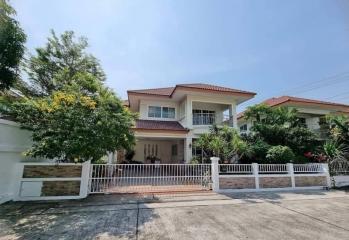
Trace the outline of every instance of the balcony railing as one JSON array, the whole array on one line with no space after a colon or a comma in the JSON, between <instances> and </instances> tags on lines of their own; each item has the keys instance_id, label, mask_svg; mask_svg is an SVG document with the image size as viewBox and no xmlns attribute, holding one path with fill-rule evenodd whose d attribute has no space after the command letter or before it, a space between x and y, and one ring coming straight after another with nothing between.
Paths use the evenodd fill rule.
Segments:
<instances>
[{"instance_id":1,"label":"balcony railing","mask_svg":"<svg viewBox=\"0 0 349 240\"><path fill-rule=\"evenodd\" d=\"M211 125L215 123L215 114L211 113L193 113L193 125Z\"/></svg>"}]
</instances>

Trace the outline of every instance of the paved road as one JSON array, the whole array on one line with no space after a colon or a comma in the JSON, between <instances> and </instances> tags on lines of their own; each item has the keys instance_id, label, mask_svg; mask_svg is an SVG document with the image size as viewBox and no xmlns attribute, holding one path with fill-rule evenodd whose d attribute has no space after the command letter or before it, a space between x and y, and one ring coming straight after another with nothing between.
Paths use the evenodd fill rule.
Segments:
<instances>
[{"instance_id":1,"label":"paved road","mask_svg":"<svg viewBox=\"0 0 349 240\"><path fill-rule=\"evenodd\" d=\"M96 196L84 200L47 203L15 203L0 205L0 239L162 239L178 239L182 240L191 239L296 239L349 239L349 193L337 191L330 192L316 192L245 194L224 195L211 193L191 193L171 195L143 196L139 197L122 195Z\"/></svg>"}]
</instances>

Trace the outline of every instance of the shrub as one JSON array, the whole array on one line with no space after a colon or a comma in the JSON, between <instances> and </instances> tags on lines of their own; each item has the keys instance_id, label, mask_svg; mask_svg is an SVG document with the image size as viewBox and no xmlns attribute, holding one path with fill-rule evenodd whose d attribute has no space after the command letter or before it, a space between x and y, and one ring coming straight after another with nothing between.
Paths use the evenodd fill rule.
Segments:
<instances>
[{"instance_id":1,"label":"shrub","mask_svg":"<svg viewBox=\"0 0 349 240\"><path fill-rule=\"evenodd\" d=\"M256 140L252 145L251 143L252 159L255 162L260 163L264 162L266 157L267 153L271 146L262 140L258 139L260 140Z\"/></svg>"},{"instance_id":2,"label":"shrub","mask_svg":"<svg viewBox=\"0 0 349 240\"><path fill-rule=\"evenodd\" d=\"M266 156L266 160L270 163L287 163L292 162L294 161L295 155L291 149L289 147L285 146L277 145L279 146L274 146L269 149Z\"/></svg>"}]
</instances>

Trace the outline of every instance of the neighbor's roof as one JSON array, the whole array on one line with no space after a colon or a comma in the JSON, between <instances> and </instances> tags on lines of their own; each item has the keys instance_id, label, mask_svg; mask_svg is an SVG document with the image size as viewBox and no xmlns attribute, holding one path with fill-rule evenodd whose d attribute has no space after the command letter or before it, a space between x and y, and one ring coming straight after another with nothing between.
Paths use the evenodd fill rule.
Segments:
<instances>
[{"instance_id":1,"label":"neighbor's roof","mask_svg":"<svg viewBox=\"0 0 349 240\"><path fill-rule=\"evenodd\" d=\"M159 130L178 131L183 131L188 132L188 129L184 128L179 122L175 121L170 121L150 120L136 120L136 123L134 129L139 130Z\"/></svg>"},{"instance_id":2,"label":"neighbor's roof","mask_svg":"<svg viewBox=\"0 0 349 240\"><path fill-rule=\"evenodd\" d=\"M348 107L349 109L349 105L342 104L338 103L329 102L325 101L317 100L302 98L295 97L289 96L281 96L281 97L266 99L263 103L268 105L271 106L275 106L286 103L286 102L295 103L315 104L326 105L342 107Z\"/></svg>"},{"instance_id":3,"label":"neighbor's roof","mask_svg":"<svg viewBox=\"0 0 349 240\"><path fill-rule=\"evenodd\" d=\"M133 90L129 90L128 93L131 93L151 95L166 96L171 97L176 90L177 89L199 90L215 92L234 94L254 95L257 93L235 89L224 87L214 85L199 83L195 83L197 84L178 84L174 87L159 88L149 89Z\"/></svg>"},{"instance_id":4,"label":"neighbor's roof","mask_svg":"<svg viewBox=\"0 0 349 240\"><path fill-rule=\"evenodd\" d=\"M278 106L286 103L307 104L312 104L320 106L337 107L343 107L347 109L341 111L345 112L349 110L349 105L342 104L340 103L336 103L318 100L302 98L289 96L283 96L279 97L274 97L266 100L261 103L265 104L271 107ZM244 116L244 112L240 112L237 116L238 120Z\"/></svg>"}]
</instances>

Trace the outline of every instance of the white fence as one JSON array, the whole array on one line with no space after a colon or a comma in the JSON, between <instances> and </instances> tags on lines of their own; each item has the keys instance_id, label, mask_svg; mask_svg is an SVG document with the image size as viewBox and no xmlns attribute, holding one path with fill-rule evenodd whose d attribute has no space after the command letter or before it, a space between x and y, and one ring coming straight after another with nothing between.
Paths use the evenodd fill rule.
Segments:
<instances>
[{"instance_id":1,"label":"white fence","mask_svg":"<svg viewBox=\"0 0 349 240\"><path fill-rule=\"evenodd\" d=\"M121 193L144 192L182 191L197 190L206 190L210 189L211 183L211 164L199 164L195 165L191 164L92 164L90 175L89 188L89 193Z\"/></svg>"},{"instance_id":2,"label":"white fence","mask_svg":"<svg viewBox=\"0 0 349 240\"><path fill-rule=\"evenodd\" d=\"M316 163L308 164L255 164L218 164L219 158L211 158L212 162L212 182L213 190L217 192L224 191L259 191L282 190L307 189L321 189L330 187L331 185L330 177L327 164L320 164Z\"/></svg>"},{"instance_id":3,"label":"white fence","mask_svg":"<svg viewBox=\"0 0 349 240\"><path fill-rule=\"evenodd\" d=\"M15 200L34 200L73 199L84 198L90 193L133 193L156 192L211 190L218 192L223 191L260 191L306 189L320 189L331 185L327 164L233 164L218 164L218 158L212 158L212 164L93 164L86 162L82 164L28 163L17 163L17 178Z\"/></svg>"}]
</instances>

